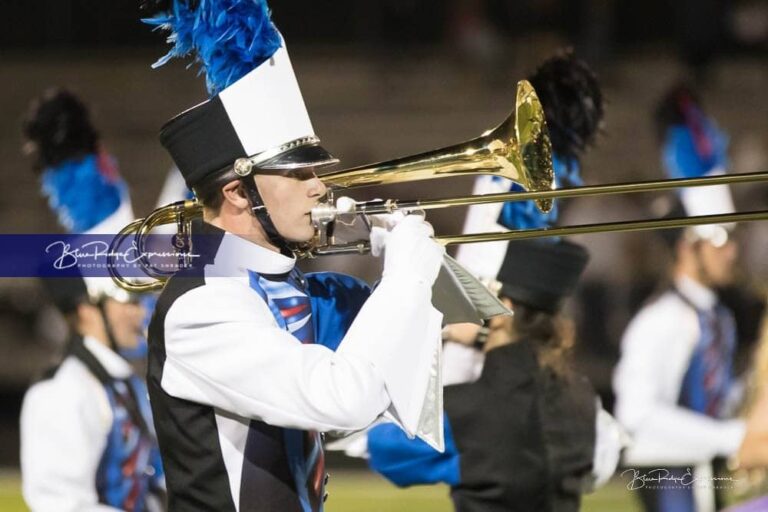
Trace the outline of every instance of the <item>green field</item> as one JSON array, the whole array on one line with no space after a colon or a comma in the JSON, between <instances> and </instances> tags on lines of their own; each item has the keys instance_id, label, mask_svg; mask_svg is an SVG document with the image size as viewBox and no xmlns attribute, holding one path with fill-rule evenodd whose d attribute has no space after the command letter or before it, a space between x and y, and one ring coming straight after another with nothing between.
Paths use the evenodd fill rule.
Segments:
<instances>
[{"instance_id":1,"label":"green field","mask_svg":"<svg viewBox=\"0 0 768 512\"><path fill-rule=\"evenodd\" d=\"M452 508L448 496L448 488L444 486L424 486L407 489L399 489L367 471L335 473L331 477L328 488L329 498L325 508L329 512L450 512ZM615 481L595 494L586 497L582 512L640 512L634 504L634 498L620 481ZM28 511L21 497L19 474L14 472L0 473L0 512L24 512Z\"/></svg>"},{"instance_id":2,"label":"green field","mask_svg":"<svg viewBox=\"0 0 768 512\"><path fill-rule=\"evenodd\" d=\"M398 489L379 477L366 472L356 472L332 476L329 488L329 498L326 508L329 512L400 512L404 511L429 512L451 512L452 508L448 494L448 486L423 486L407 489ZM598 492L585 498L582 512L641 512L634 502L634 498L621 481L616 480Z\"/></svg>"}]
</instances>

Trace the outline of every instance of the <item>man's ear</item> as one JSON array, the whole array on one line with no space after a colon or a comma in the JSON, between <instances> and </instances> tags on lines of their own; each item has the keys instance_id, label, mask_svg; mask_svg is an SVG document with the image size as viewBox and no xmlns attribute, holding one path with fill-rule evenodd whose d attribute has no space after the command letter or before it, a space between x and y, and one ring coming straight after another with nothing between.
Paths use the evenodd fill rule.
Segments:
<instances>
[{"instance_id":1,"label":"man's ear","mask_svg":"<svg viewBox=\"0 0 768 512\"><path fill-rule=\"evenodd\" d=\"M239 209L245 209L249 208L249 203L243 191L239 180L233 180L222 187L221 191L224 201Z\"/></svg>"}]
</instances>

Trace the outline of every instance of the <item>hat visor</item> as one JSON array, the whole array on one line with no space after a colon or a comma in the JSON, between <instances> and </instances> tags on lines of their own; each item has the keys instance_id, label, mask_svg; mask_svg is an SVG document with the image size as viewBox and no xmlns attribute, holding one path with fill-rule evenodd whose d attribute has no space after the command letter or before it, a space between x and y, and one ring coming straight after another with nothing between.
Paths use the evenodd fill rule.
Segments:
<instances>
[{"instance_id":1,"label":"hat visor","mask_svg":"<svg viewBox=\"0 0 768 512\"><path fill-rule=\"evenodd\" d=\"M259 170L289 171L291 170L312 167L316 169L316 174L321 177L324 173L324 169L327 173L329 168L339 163L339 160L331 155L328 151L318 144L310 144L297 147L284 152L258 165Z\"/></svg>"}]
</instances>

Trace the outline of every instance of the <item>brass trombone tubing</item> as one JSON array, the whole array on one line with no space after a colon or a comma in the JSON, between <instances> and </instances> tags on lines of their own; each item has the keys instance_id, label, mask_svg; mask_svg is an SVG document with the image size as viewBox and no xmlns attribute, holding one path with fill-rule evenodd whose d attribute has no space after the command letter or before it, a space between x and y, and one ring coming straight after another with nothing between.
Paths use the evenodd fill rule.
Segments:
<instances>
[{"instance_id":1,"label":"brass trombone tubing","mask_svg":"<svg viewBox=\"0 0 768 512\"><path fill-rule=\"evenodd\" d=\"M456 206L526 200L564 198L658 191L687 187L739 184L768 181L768 172L759 172L705 177L586 186L553 190L491 194L419 201L377 200L357 203L355 214L369 214L388 213L398 209L435 209ZM493 241L509 241L538 238L612 232L631 232L664 229L679 228L696 225L745 222L768 220L768 210L672 219L654 219L639 221L627 221L516 231L436 236L435 240L444 245ZM202 207L194 201L182 201L156 211L144 219L139 219L122 229L114 243L135 232L139 239L139 252L143 249L142 238L158 225L179 221L178 214L185 213L187 221L202 214ZM360 241L329 247L318 247L314 254L321 255L344 254L363 254L369 251L368 241ZM164 279L160 271L153 276L161 280L150 283L132 283L117 275L109 264L108 268L114 279L124 287L128 287L133 291L148 291L162 288Z\"/></svg>"},{"instance_id":2,"label":"brass trombone tubing","mask_svg":"<svg viewBox=\"0 0 768 512\"><path fill-rule=\"evenodd\" d=\"M120 247L124 239L129 236L134 236L135 232L140 228L145 219L140 218L135 220L123 228L115 237L110 245L107 257L107 269L114 282L119 286L134 293L141 293L153 291L159 291L164 286L164 282L160 281L142 282L128 280L118 273L116 265L116 248Z\"/></svg>"},{"instance_id":3,"label":"brass trombone tubing","mask_svg":"<svg viewBox=\"0 0 768 512\"><path fill-rule=\"evenodd\" d=\"M646 181L586 186L540 191L514 192L425 200L396 200L363 202L358 205L357 213L371 214L390 213L397 209L418 209L425 210L513 201L519 201L545 199L559 199L592 196L612 195L617 194L654 192L682 188L762 182L768 182L768 172L748 173L651 181Z\"/></svg>"},{"instance_id":4,"label":"brass trombone tubing","mask_svg":"<svg viewBox=\"0 0 768 512\"><path fill-rule=\"evenodd\" d=\"M624 221L609 223L601 223L515 231L471 234L438 236L434 239L444 245L467 243L503 241L511 241L538 238L600 233L621 232L634 232L661 229L670 229L709 224L723 224L741 222L749 222L763 220L768 220L768 211L751 211L728 214L722 214L666 219L653 219L638 221Z\"/></svg>"},{"instance_id":5,"label":"brass trombone tubing","mask_svg":"<svg viewBox=\"0 0 768 512\"><path fill-rule=\"evenodd\" d=\"M175 223L177 228L177 236L180 236L184 224L188 224L193 219L203 216L203 210L202 205L195 200L178 201L167 206L154 211L143 220L136 231L136 236L137 250L141 256L141 260L151 277L158 278L169 277L175 273L171 271L162 271L154 269L145 257L145 240L152 230L157 226L171 223Z\"/></svg>"},{"instance_id":6,"label":"brass trombone tubing","mask_svg":"<svg viewBox=\"0 0 768 512\"><path fill-rule=\"evenodd\" d=\"M196 218L202 216L203 209L201 204L195 200L183 200L165 206L165 207L157 209L144 218L139 220L141 221L137 234L141 237L149 234L157 226L176 222L178 214L183 212L189 219Z\"/></svg>"}]
</instances>

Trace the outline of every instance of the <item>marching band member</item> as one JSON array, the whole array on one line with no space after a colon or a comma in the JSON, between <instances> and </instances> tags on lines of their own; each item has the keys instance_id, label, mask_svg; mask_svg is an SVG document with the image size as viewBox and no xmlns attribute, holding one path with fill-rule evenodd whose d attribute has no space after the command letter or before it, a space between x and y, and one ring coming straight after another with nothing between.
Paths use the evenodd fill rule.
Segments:
<instances>
[{"instance_id":1,"label":"marching band member","mask_svg":"<svg viewBox=\"0 0 768 512\"><path fill-rule=\"evenodd\" d=\"M51 278L44 281L56 305L71 326L73 336L63 361L31 387L25 396L21 413L21 452L22 488L25 501L33 512L105 512L109 511L148 512L164 510L165 485L159 450L153 428L145 383L134 372L129 362L120 355L122 349L134 350L140 341L143 310L123 289L105 287L105 278Z\"/></svg>"},{"instance_id":2,"label":"marching band member","mask_svg":"<svg viewBox=\"0 0 768 512\"><path fill-rule=\"evenodd\" d=\"M536 91L544 110L553 150L554 179L557 187L582 185L579 158L594 141L602 122L604 110L602 92L596 76L589 66L567 50L548 59L528 78ZM533 200L483 205L473 205L468 208L464 229L465 233L504 231L511 229L535 229L554 225L558 217L557 204L547 214L539 212ZM448 325L444 332L445 341L458 341L444 345L444 381L445 385L476 379L482 369L483 359L482 351L474 350L464 343L477 337L478 327L472 324ZM457 260L483 282L493 284L507 249L507 242L488 242L490 243L461 245L457 252ZM500 177L482 176L476 178L473 193L477 195L521 190L519 186Z\"/></svg>"},{"instance_id":3,"label":"marching band member","mask_svg":"<svg viewBox=\"0 0 768 512\"><path fill-rule=\"evenodd\" d=\"M389 425L374 426L366 437L371 467L399 485L445 482L452 486L452 497L457 511L498 510L577 511L581 492L605 483L614 472L624 439L614 420L599 406L590 384L572 372L566 355L572 339L561 327L563 322L558 313L563 298L571 292L588 259L584 248L565 242L543 241L484 244L481 251L462 245L457 258L481 278L501 287L500 295L513 311L513 318L494 318L483 330L468 324L448 325L444 331L446 414L445 423L447 451L439 455L422 443L408 440ZM602 97L596 79L586 64L567 53L548 59L531 78L545 111L555 154L555 178L558 185L579 184L578 156L594 138L602 116ZM530 201L509 203L492 208L471 206L464 230L478 231L537 228L554 224L558 213L541 214ZM507 192L510 183L494 178L481 177L476 180L475 193ZM571 431L556 433L558 425L568 425Z\"/></svg>"},{"instance_id":4,"label":"marching band member","mask_svg":"<svg viewBox=\"0 0 768 512\"><path fill-rule=\"evenodd\" d=\"M72 338L62 363L29 389L24 401L21 420L22 451L21 455L24 498L33 511L143 511L164 510L164 478L150 413L145 383L133 372L131 363L137 355L146 354L141 320L145 310L106 277L90 277L84 278L44 280L58 308L70 325ZM114 160L102 147L86 106L71 92L56 88L48 91L32 103L23 125L27 152L35 157L34 167L41 173L42 188L63 227L72 232L90 234L114 233L133 218L127 186L120 177Z\"/></svg>"},{"instance_id":5,"label":"marching band member","mask_svg":"<svg viewBox=\"0 0 768 512\"><path fill-rule=\"evenodd\" d=\"M602 92L597 78L591 68L570 51L564 51L544 61L528 79L535 90L543 107L553 151L554 180L556 188L579 186L583 184L580 174L580 157L594 142L603 121L604 109ZM539 212L534 201L516 201L512 202L470 206L468 210L464 228L465 233L541 228L554 225L558 217L557 203L546 215ZM480 279L488 282L495 279L507 249L506 241L461 245L457 253L457 260ZM522 190L520 186L503 178L494 176L481 176L476 178L473 194L478 195Z\"/></svg>"},{"instance_id":6,"label":"marching band member","mask_svg":"<svg viewBox=\"0 0 768 512\"><path fill-rule=\"evenodd\" d=\"M736 330L732 314L719 300L716 288L729 284L733 279L737 255L737 247L728 224L662 231L673 252L671 286L644 306L631 321L622 338L620 360L614 375L617 418L633 436L633 445L626 451L624 462L629 468L651 478L664 477L655 485L643 486L639 495L648 512L712 512L722 507L712 463L714 459L739 455L744 466L759 463L761 438L756 423L733 419L735 380L732 374L732 363L736 340ZM686 88L674 88L663 100L657 114L663 137L663 161L670 177L692 177L724 172L726 159L726 137L704 113L692 92ZM684 189L676 216L729 213L734 209L728 186ZM694 477L699 484L690 485Z\"/></svg>"},{"instance_id":7,"label":"marching band member","mask_svg":"<svg viewBox=\"0 0 768 512\"><path fill-rule=\"evenodd\" d=\"M171 511L313 511L322 510L324 479L320 432L359 430L387 412L410 435L418 435L441 449L441 387L438 378L441 315L431 306L431 291L445 251L431 239L432 228L417 214L390 220L394 227L377 232L374 254L384 253L383 276L370 297L366 286L346 276L327 274L304 276L296 269L291 247L308 241L315 235L309 213L326 192L316 173L337 162L320 144L313 131L282 37L270 20L265 2L249 0L186 2L179 0L150 4L150 22L172 30L173 56L194 52L204 68L212 98L172 119L161 131L161 140L204 209L204 221L193 226L196 262L167 281L150 327L149 391L167 478Z\"/></svg>"},{"instance_id":8,"label":"marching band member","mask_svg":"<svg viewBox=\"0 0 768 512\"><path fill-rule=\"evenodd\" d=\"M499 295L515 314L491 319L483 350L485 361L477 381L445 386L445 405L446 451L441 455L417 440L409 440L390 424L377 425L367 434L371 467L399 486L443 482L451 485L451 497L458 512L518 510L544 512L577 511L582 493L606 482L615 470L622 442L621 435L610 415L600 409L593 389L587 380L573 371L568 357L573 341L572 329L559 313L564 299L573 289L588 260L584 247L563 241L522 241L510 243L498 277L501 287Z\"/></svg>"},{"instance_id":9,"label":"marching band member","mask_svg":"<svg viewBox=\"0 0 768 512\"><path fill-rule=\"evenodd\" d=\"M47 198L51 208L56 214L59 225L70 233L92 235L113 235L134 219L134 215L128 185L120 174L116 159L106 150L92 121L88 107L76 94L64 88L53 87L31 102L22 125L23 136L25 140L24 151L33 158L33 169L40 174L42 192ZM146 359L146 339L142 337L133 349L121 348L121 355L132 361L143 363ZM147 295L141 299L144 307L151 310L151 296ZM102 277L106 282L111 280L107 277Z\"/></svg>"}]
</instances>

